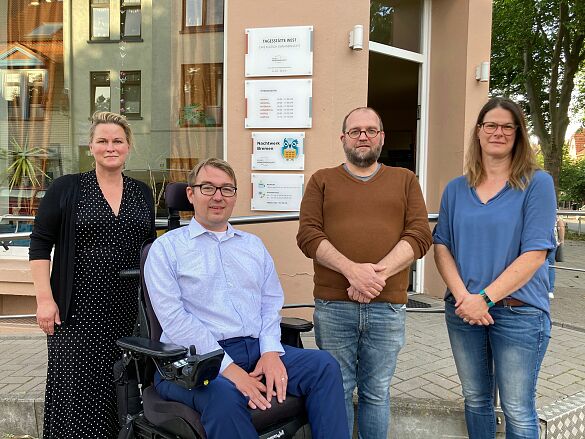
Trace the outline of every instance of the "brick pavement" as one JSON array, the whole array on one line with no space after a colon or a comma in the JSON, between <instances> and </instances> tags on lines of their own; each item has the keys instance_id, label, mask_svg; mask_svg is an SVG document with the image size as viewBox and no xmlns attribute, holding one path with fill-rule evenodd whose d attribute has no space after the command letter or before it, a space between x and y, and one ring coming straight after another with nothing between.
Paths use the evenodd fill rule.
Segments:
<instances>
[{"instance_id":1,"label":"brick pavement","mask_svg":"<svg viewBox=\"0 0 585 439\"><path fill-rule=\"evenodd\" d=\"M461 390L449 344L443 314L408 313L406 344L400 355L390 392L395 401L423 403L428 407L460 407L462 403ZM552 317L555 324L552 331L552 337L542 368L537 388L537 403L539 407L585 390L585 275L560 271L557 277L557 292L552 304ZM44 334L28 333L24 334L9 333L0 335L0 438L2 433L26 433L37 436L41 418L46 369L46 342ZM565 249L566 261L563 265L585 268L585 243L569 243ZM7 407L16 407L23 411L20 415L7 411ZM314 340L309 336L306 341L307 347L314 346ZM427 297L424 299L439 305L441 301Z\"/></svg>"}]
</instances>

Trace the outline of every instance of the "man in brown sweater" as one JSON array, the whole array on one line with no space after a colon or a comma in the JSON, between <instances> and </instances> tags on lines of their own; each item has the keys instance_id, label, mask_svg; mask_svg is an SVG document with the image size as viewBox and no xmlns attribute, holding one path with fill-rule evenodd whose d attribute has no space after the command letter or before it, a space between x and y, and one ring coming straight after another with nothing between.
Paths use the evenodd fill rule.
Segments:
<instances>
[{"instance_id":1,"label":"man in brown sweater","mask_svg":"<svg viewBox=\"0 0 585 439\"><path fill-rule=\"evenodd\" d=\"M348 162L336 167L319 170L311 178L306 188L301 206L297 244L305 255L314 260L315 334L318 347L329 351L341 364L350 431L353 431L353 390L358 386L358 431L362 439L377 439L387 437L390 414L389 388L399 352L404 343L405 309L411 262L425 255L432 242L425 203L415 174L406 169L390 167L377 163L384 141L382 122L376 110L362 107L352 110L343 121L341 139Z\"/></svg>"}]
</instances>

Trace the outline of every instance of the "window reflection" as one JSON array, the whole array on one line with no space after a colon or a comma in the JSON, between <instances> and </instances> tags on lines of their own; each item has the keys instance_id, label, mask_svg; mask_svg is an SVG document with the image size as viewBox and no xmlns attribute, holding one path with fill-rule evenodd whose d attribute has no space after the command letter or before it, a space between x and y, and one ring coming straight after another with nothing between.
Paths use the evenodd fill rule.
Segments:
<instances>
[{"instance_id":1,"label":"window reflection","mask_svg":"<svg viewBox=\"0 0 585 439\"><path fill-rule=\"evenodd\" d=\"M0 12L11 18L2 22L0 32L0 214L34 215L46 189L53 179L65 174L87 171L94 166L88 150L89 117L96 111L111 111L126 115L135 133L135 147L126 164L125 173L149 184L155 195L159 215L165 216L162 194L168 181L184 181L190 169L204 158L223 156L223 38L224 0L185 0L168 2L168 6L161 7L152 0L135 0L41 1L33 7L29 0L7 0L0 3ZM25 157L31 171L28 175L15 177L12 166L18 156ZM72 7L67 20L63 20L63 6ZM64 48L63 33L72 37Z\"/></svg>"},{"instance_id":2,"label":"window reflection","mask_svg":"<svg viewBox=\"0 0 585 439\"><path fill-rule=\"evenodd\" d=\"M183 31L190 32L200 32L217 31L223 29L224 5L224 0L183 0Z\"/></svg>"},{"instance_id":3,"label":"window reflection","mask_svg":"<svg viewBox=\"0 0 585 439\"><path fill-rule=\"evenodd\" d=\"M111 111L111 101L110 78L110 72L91 72L91 87L92 103L90 115L97 111Z\"/></svg>"},{"instance_id":4,"label":"window reflection","mask_svg":"<svg viewBox=\"0 0 585 439\"><path fill-rule=\"evenodd\" d=\"M135 38L141 38L141 23L142 19L141 8L141 0L122 0L120 11L120 20L121 26L120 35L122 39Z\"/></svg>"},{"instance_id":5,"label":"window reflection","mask_svg":"<svg viewBox=\"0 0 585 439\"><path fill-rule=\"evenodd\" d=\"M420 53L420 35L422 27L422 0L370 0L370 41L392 46L402 49Z\"/></svg>"},{"instance_id":6,"label":"window reflection","mask_svg":"<svg viewBox=\"0 0 585 439\"><path fill-rule=\"evenodd\" d=\"M120 104L120 113L131 119L140 116L141 110L141 71L131 71L129 72L120 72L121 93Z\"/></svg>"},{"instance_id":7,"label":"window reflection","mask_svg":"<svg viewBox=\"0 0 585 439\"><path fill-rule=\"evenodd\" d=\"M214 64L190 64L182 66L183 74L183 84L181 126L222 126L222 111L223 67L223 63L216 63Z\"/></svg>"},{"instance_id":8,"label":"window reflection","mask_svg":"<svg viewBox=\"0 0 585 439\"><path fill-rule=\"evenodd\" d=\"M109 38L110 34L110 17L109 0L91 0L91 39L102 39Z\"/></svg>"}]
</instances>

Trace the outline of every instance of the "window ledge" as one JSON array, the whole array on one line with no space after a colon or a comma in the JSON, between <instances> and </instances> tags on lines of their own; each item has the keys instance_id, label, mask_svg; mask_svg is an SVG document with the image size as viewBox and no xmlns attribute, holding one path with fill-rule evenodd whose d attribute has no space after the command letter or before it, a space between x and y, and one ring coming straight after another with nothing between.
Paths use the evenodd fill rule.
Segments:
<instances>
[{"instance_id":1,"label":"window ledge","mask_svg":"<svg viewBox=\"0 0 585 439\"><path fill-rule=\"evenodd\" d=\"M140 37L124 37L126 38L122 38L121 41L128 42L144 42L144 40Z\"/></svg>"},{"instance_id":2,"label":"window ledge","mask_svg":"<svg viewBox=\"0 0 585 439\"><path fill-rule=\"evenodd\" d=\"M203 33L223 32L224 30L223 24L219 26L215 27L211 26L199 26L185 27L179 31L180 34L184 34Z\"/></svg>"},{"instance_id":3,"label":"window ledge","mask_svg":"<svg viewBox=\"0 0 585 439\"><path fill-rule=\"evenodd\" d=\"M108 39L98 40L100 39L92 40L87 40L88 45L89 44L93 44L112 43L118 43L122 40L114 40Z\"/></svg>"},{"instance_id":4,"label":"window ledge","mask_svg":"<svg viewBox=\"0 0 585 439\"><path fill-rule=\"evenodd\" d=\"M144 118L142 116L138 115L123 115L125 116L127 120L143 120Z\"/></svg>"}]
</instances>

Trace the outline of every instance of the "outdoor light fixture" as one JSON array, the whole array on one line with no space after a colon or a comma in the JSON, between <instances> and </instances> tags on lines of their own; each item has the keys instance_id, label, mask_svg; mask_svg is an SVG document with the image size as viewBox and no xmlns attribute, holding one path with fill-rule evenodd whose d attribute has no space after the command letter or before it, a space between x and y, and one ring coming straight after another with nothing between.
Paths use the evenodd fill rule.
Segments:
<instances>
[{"instance_id":1,"label":"outdoor light fixture","mask_svg":"<svg viewBox=\"0 0 585 439\"><path fill-rule=\"evenodd\" d=\"M349 34L349 47L354 50L363 50L363 25L355 25L352 30Z\"/></svg>"},{"instance_id":2,"label":"outdoor light fixture","mask_svg":"<svg viewBox=\"0 0 585 439\"><path fill-rule=\"evenodd\" d=\"M30 6L39 6L40 2L37 0L31 0L30 2Z\"/></svg>"},{"instance_id":3,"label":"outdoor light fixture","mask_svg":"<svg viewBox=\"0 0 585 439\"><path fill-rule=\"evenodd\" d=\"M482 62L480 65L476 66L475 77L476 80L482 82L487 82L489 81L489 77L490 63L488 62Z\"/></svg>"}]
</instances>

